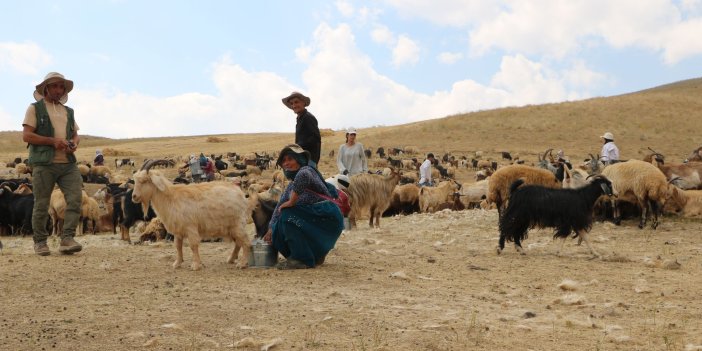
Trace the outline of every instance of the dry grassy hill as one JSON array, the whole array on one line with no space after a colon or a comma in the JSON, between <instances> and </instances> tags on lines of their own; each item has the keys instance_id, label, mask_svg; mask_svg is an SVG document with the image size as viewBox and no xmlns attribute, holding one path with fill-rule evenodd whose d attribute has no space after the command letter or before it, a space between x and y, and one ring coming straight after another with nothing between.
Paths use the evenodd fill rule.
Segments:
<instances>
[{"instance_id":1,"label":"dry grassy hill","mask_svg":"<svg viewBox=\"0 0 702 351\"><path fill-rule=\"evenodd\" d=\"M640 158L643 151L650 147L668 156L670 160L680 161L701 144L698 129L702 122L702 78L697 78L619 96L595 98L579 101L505 108L469 113L402 125L360 129L358 140L369 148L416 146L422 151L438 153L451 152L465 155L481 149L489 157L497 158L500 151L509 151L534 162L537 154L549 148L562 149L574 160L586 158L589 153L597 153L600 148L599 136L606 131L612 131L624 158ZM164 156L184 155L201 152L218 154L230 151L242 153L256 151L275 151L295 139L292 133L230 134L226 135L125 139L111 139L84 135L78 155L79 159L91 160L95 149L113 149L118 155L140 159ZM26 157L26 149L19 132L0 132L0 160L9 160L19 156ZM344 131L323 135L323 156L344 142ZM319 116L320 124L324 128L324 116Z\"/></svg>"}]
</instances>

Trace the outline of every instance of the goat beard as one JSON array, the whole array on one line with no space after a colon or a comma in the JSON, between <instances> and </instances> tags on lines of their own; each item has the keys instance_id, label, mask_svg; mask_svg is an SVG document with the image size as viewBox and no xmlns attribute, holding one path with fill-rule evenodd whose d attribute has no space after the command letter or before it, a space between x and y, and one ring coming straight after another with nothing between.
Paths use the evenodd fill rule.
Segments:
<instances>
[{"instance_id":1,"label":"goat beard","mask_svg":"<svg viewBox=\"0 0 702 351\"><path fill-rule=\"evenodd\" d=\"M142 201L141 204L144 217L144 219L148 218L149 213L150 201Z\"/></svg>"}]
</instances>

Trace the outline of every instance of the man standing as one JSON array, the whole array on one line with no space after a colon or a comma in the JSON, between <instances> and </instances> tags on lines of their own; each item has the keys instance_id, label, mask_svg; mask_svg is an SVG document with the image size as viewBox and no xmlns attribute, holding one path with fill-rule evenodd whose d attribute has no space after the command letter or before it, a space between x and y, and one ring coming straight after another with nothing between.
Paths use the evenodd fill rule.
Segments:
<instances>
[{"instance_id":1,"label":"man standing","mask_svg":"<svg viewBox=\"0 0 702 351\"><path fill-rule=\"evenodd\" d=\"M294 92L282 99L283 104L291 109L296 113L297 117L295 139L295 144L299 145L305 150L310 152L312 161L310 165L316 168L320 158L321 148L321 137L317 120L305 107L310 106L311 99L298 92Z\"/></svg>"},{"instance_id":2,"label":"man standing","mask_svg":"<svg viewBox=\"0 0 702 351\"><path fill-rule=\"evenodd\" d=\"M34 204L32 218L34 248L36 255L45 256L51 254L47 243L48 233L46 228L50 199L55 183L63 193L66 204L64 222L59 251L64 254L72 254L82 250L82 246L74 240L75 230L79 221L82 190L82 177L76 165L75 153L79 144L78 127L74 118L74 110L64 105L74 85L73 81L65 79L63 75L55 72L48 73L43 81L35 87L34 96L36 102L29 105L23 123L23 141L28 143L29 151L28 163L33 166L33 184Z\"/></svg>"},{"instance_id":3,"label":"man standing","mask_svg":"<svg viewBox=\"0 0 702 351\"><path fill-rule=\"evenodd\" d=\"M433 153L428 153L426 159L421 165L419 170L420 174L419 186L433 186L431 171L431 167L435 160Z\"/></svg>"}]
</instances>

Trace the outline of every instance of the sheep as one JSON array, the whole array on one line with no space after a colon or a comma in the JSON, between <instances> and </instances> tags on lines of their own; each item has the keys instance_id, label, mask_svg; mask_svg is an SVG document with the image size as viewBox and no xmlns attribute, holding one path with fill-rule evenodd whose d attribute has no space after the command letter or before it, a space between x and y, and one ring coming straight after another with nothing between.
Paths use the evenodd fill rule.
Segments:
<instances>
[{"instance_id":1,"label":"sheep","mask_svg":"<svg viewBox=\"0 0 702 351\"><path fill-rule=\"evenodd\" d=\"M452 180L450 181L445 181L440 183L435 187L422 187L419 192L419 202L420 212L425 213L430 212L434 212L437 206L447 201L449 195L455 192L461 188L460 184Z\"/></svg>"},{"instance_id":2,"label":"sheep","mask_svg":"<svg viewBox=\"0 0 702 351\"><path fill-rule=\"evenodd\" d=\"M524 165L510 165L501 168L494 172L490 179L487 196L487 201L488 205L494 203L498 211L498 214L501 214L509 198L509 188L514 181L520 178L524 178L526 184L530 184L539 185L551 188L558 188L561 186L553 173L547 170L537 168Z\"/></svg>"},{"instance_id":3,"label":"sheep","mask_svg":"<svg viewBox=\"0 0 702 351\"><path fill-rule=\"evenodd\" d=\"M556 228L554 238L562 238L561 244L556 253L559 257L566 238L574 232L573 237L580 237L586 244L592 254L596 257L600 256L591 245L588 239L587 233L592 227L594 204L601 195L612 195L612 184L605 176L597 176L587 185L577 189L557 189L545 187L538 185L523 185L525 180L517 179L510 187L510 199L509 204L499 221L500 236L497 250L497 254L501 253L505 245L505 241L513 241L516 249L523 255L525 254L520 242L527 237L528 229L536 227L542 228L551 227Z\"/></svg>"},{"instance_id":4,"label":"sheep","mask_svg":"<svg viewBox=\"0 0 702 351\"><path fill-rule=\"evenodd\" d=\"M364 209L368 208L370 211L370 217L369 224L372 229L374 226L373 221L375 218L375 227L379 229L379 220L382 214L389 206L395 186L399 183L400 175L395 169L391 168L391 173L388 177L372 174L360 174L350 177L349 192L349 197L351 208L349 215L349 221L351 229L356 226L356 219Z\"/></svg>"},{"instance_id":5,"label":"sheep","mask_svg":"<svg viewBox=\"0 0 702 351\"><path fill-rule=\"evenodd\" d=\"M148 172L154 161L148 160L134 176L135 183L131 199L136 203L141 203L145 211L150 202L150 204L168 232L174 235L177 254L173 267L178 269L183 261L183 240L187 238L193 254L191 270L201 270L202 264L199 253L199 245L201 238L213 238L222 237L231 238L235 243L235 247L228 258L227 263L234 263L240 250L244 250L237 266L241 268L247 268L251 245L245 231L247 212L247 202L243 192L239 187L225 182L210 182L185 185L172 183L158 171Z\"/></svg>"},{"instance_id":6,"label":"sheep","mask_svg":"<svg viewBox=\"0 0 702 351\"><path fill-rule=\"evenodd\" d=\"M627 161L609 165L602 170L601 174L607 177L612 183L614 192L618 197L631 196L641 209L641 216L639 228L643 229L649 216L653 214L653 219L650 228L655 229L658 225L658 216L668 194L668 184L665 175L657 168L651 164L640 160L629 160ZM621 199L612 199L614 211L614 220L615 224L619 224L622 219L615 203Z\"/></svg>"}]
</instances>

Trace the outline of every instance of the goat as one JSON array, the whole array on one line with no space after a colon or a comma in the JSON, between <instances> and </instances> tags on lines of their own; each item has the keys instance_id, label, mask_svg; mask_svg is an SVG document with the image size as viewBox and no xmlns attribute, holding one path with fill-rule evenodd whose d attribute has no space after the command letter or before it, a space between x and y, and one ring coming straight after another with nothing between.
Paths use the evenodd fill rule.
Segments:
<instances>
[{"instance_id":1,"label":"goat","mask_svg":"<svg viewBox=\"0 0 702 351\"><path fill-rule=\"evenodd\" d=\"M379 221L382 214L389 206L395 186L399 183L400 175L394 168L391 168L391 173L388 177L372 174L360 174L350 177L349 192L349 197L351 208L349 215L349 220L351 228L356 227L356 219L364 209L368 208L370 211L370 217L369 224L372 229L375 218L375 227L379 229Z\"/></svg>"},{"instance_id":2,"label":"goat","mask_svg":"<svg viewBox=\"0 0 702 351\"><path fill-rule=\"evenodd\" d=\"M697 149L693 150L693 152L683 161L686 162L702 162L702 147L698 147Z\"/></svg>"},{"instance_id":3,"label":"goat","mask_svg":"<svg viewBox=\"0 0 702 351\"><path fill-rule=\"evenodd\" d=\"M383 214L384 217L400 214L408 215L412 213L419 212L419 192L420 188L414 183L397 185L393 191L392 198L389 206Z\"/></svg>"},{"instance_id":4,"label":"goat","mask_svg":"<svg viewBox=\"0 0 702 351\"><path fill-rule=\"evenodd\" d=\"M234 263L241 249L243 252L237 266L241 268L247 268L251 245L245 231L248 203L241 188L225 182L211 182L186 185L173 184L158 171L148 172L153 161L149 160L134 176L135 183L132 196L133 201L141 203L144 210L150 204L168 232L174 235L177 257L172 267L179 268L183 260L183 239L187 238L193 254L191 270L200 270L202 265L199 253L199 245L201 238L230 238L235 242L235 246L228 258L227 263Z\"/></svg>"},{"instance_id":5,"label":"goat","mask_svg":"<svg viewBox=\"0 0 702 351\"><path fill-rule=\"evenodd\" d=\"M441 211L445 209L448 209L454 211L461 211L465 209L465 205L461 202L460 198L461 194L458 192L454 192L452 197L452 201L449 202L445 202L439 205L435 208L435 211Z\"/></svg>"},{"instance_id":6,"label":"goat","mask_svg":"<svg viewBox=\"0 0 702 351\"><path fill-rule=\"evenodd\" d=\"M689 190L702 189L702 163L698 162L691 162L679 164L665 164L662 158L655 157L650 161L653 165L658 167L665 176L676 186L684 190Z\"/></svg>"},{"instance_id":7,"label":"goat","mask_svg":"<svg viewBox=\"0 0 702 351\"><path fill-rule=\"evenodd\" d=\"M589 184L577 189L556 189L535 185L527 185L520 187L525 181L518 178L510 187L510 201L504 213L500 218L499 223L500 235L497 253L501 253L505 245L505 241L513 241L518 252L525 254L521 245L521 241L527 238L528 229L537 227L542 228L551 227L556 228L553 238L563 238L561 244L557 251L559 256L566 238L574 232L573 237L579 237L584 241L593 255L598 257L600 256L591 245L586 234L592 227L594 204L601 195L612 195L612 184L605 176L595 176Z\"/></svg>"},{"instance_id":8,"label":"goat","mask_svg":"<svg viewBox=\"0 0 702 351\"><path fill-rule=\"evenodd\" d=\"M434 212L437 206L447 201L448 196L461 188L460 184L452 180L441 182L437 187L422 187L419 192L419 202L420 212L424 213L429 212Z\"/></svg>"},{"instance_id":9,"label":"goat","mask_svg":"<svg viewBox=\"0 0 702 351\"><path fill-rule=\"evenodd\" d=\"M682 190L672 185L664 207L664 213L669 213L680 214L684 217L689 218L697 218L702 217L702 190Z\"/></svg>"}]
</instances>

